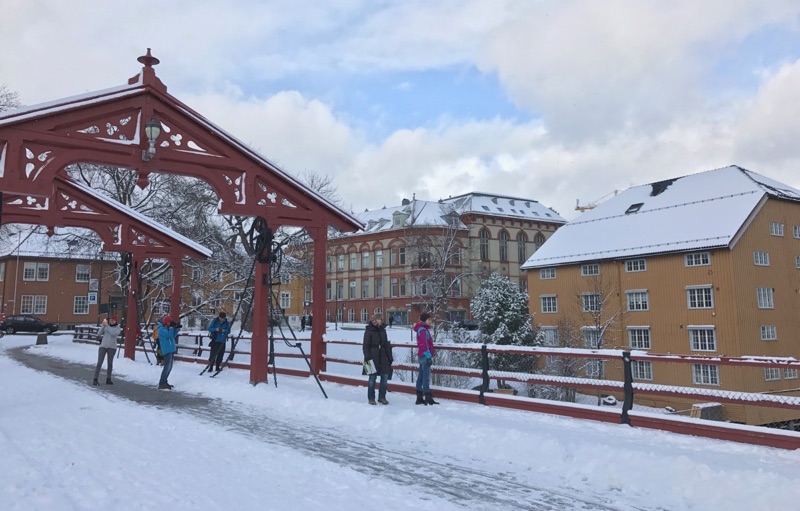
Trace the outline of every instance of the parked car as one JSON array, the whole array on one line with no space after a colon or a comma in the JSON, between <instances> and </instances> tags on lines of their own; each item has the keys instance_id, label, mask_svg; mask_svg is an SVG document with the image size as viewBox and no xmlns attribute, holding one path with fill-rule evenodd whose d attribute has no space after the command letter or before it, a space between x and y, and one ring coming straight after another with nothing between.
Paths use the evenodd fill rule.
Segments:
<instances>
[{"instance_id":1,"label":"parked car","mask_svg":"<svg viewBox=\"0 0 800 511\"><path fill-rule=\"evenodd\" d=\"M32 315L22 314L24 315L11 315L6 317L0 324L0 330L8 334L13 334L17 332L41 332L49 334L58 330L59 326L55 323L46 322Z\"/></svg>"},{"instance_id":2,"label":"parked car","mask_svg":"<svg viewBox=\"0 0 800 511\"><path fill-rule=\"evenodd\" d=\"M458 321L455 326L462 328L466 330L478 330L479 328L479 324L477 321L473 320L466 320L462 321Z\"/></svg>"}]
</instances>

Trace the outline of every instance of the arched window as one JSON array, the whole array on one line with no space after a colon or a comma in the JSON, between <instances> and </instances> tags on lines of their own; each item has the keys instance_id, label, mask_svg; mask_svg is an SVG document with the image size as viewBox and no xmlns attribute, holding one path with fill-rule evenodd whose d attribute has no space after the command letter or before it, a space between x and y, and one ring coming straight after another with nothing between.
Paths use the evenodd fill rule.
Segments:
<instances>
[{"instance_id":1,"label":"arched window","mask_svg":"<svg viewBox=\"0 0 800 511\"><path fill-rule=\"evenodd\" d=\"M507 231L501 231L498 236L499 242L499 253L501 262L508 262L508 245L509 237Z\"/></svg>"},{"instance_id":2,"label":"arched window","mask_svg":"<svg viewBox=\"0 0 800 511\"><path fill-rule=\"evenodd\" d=\"M348 322L352 322L351 323L355 321L355 309L353 308L349 308L348 311Z\"/></svg>"},{"instance_id":3,"label":"arched window","mask_svg":"<svg viewBox=\"0 0 800 511\"><path fill-rule=\"evenodd\" d=\"M380 307L376 307L374 310L374 314L378 315L382 315L382 309Z\"/></svg>"},{"instance_id":4,"label":"arched window","mask_svg":"<svg viewBox=\"0 0 800 511\"><path fill-rule=\"evenodd\" d=\"M545 243L545 239L543 235L541 233L537 233L535 237L534 238L535 249L538 250Z\"/></svg>"},{"instance_id":5,"label":"arched window","mask_svg":"<svg viewBox=\"0 0 800 511\"><path fill-rule=\"evenodd\" d=\"M520 232L517 236L518 252L518 260L521 264L527 260L527 255L526 248L527 238L524 232Z\"/></svg>"},{"instance_id":6,"label":"arched window","mask_svg":"<svg viewBox=\"0 0 800 511\"><path fill-rule=\"evenodd\" d=\"M480 238L480 259L483 261L489 261L489 239L490 235L488 229L482 229L479 234Z\"/></svg>"}]
</instances>

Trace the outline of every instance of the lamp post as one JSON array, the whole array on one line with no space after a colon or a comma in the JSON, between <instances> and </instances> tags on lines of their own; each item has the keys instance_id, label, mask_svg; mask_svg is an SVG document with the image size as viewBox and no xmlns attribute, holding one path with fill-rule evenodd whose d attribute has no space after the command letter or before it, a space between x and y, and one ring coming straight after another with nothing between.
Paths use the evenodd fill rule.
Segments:
<instances>
[{"instance_id":1,"label":"lamp post","mask_svg":"<svg viewBox=\"0 0 800 511\"><path fill-rule=\"evenodd\" d=\"M150 161L155 156L156 150L156 142L161 132L161 123L152 118L145 124L144 131L149 145L147 150L142 151L142 161Z\"/></svg>"}]
</instances>

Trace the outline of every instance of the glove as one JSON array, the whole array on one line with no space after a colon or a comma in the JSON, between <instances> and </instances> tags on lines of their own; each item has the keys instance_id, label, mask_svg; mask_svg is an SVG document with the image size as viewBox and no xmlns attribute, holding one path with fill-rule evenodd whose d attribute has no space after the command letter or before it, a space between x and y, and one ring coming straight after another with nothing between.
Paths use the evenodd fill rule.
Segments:
<instances>
[{"instance_id":1,"label":"glove","mask_svg":"<svg viewBox=\"0 0 800 511\"><path fill-rule=\"evenodd\" d=\"M423 354L426 359L430 361L432 357L432 356L429 350L426 350Z\"/></svg>"},{"instance_id":2,"label":"glove","mask_svg":"<svg viewBox=\"0 0 800 511\"><path fill-rule=\"evenodd\" d=\"M432 365L432 358L427 358L427 365L430 366Z\"/></svg>"}]
</instances>

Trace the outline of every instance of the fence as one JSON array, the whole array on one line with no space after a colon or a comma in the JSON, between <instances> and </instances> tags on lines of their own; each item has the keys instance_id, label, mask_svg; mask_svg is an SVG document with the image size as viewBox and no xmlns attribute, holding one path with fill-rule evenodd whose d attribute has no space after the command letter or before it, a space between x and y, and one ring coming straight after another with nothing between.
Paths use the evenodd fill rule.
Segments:
<instances>
[{"instance_id":1,"label":"fence","mask_svg":"<svg viewBox=\"0 0 800 511\"><path fill-rule=\"evenodd\" d=\"M479 344L436 344L437 353L432 368L432 386L437 397L489 405L662 430L791 449L800 448L800 361L790 358L692 356L654 354L643 351L602 350L567 348L487 346ZM326 369L319 375L322 380L365 387L367 378L361 374L363 358L361 342L327 339L323 346ZM413 394L417 368L416 343L394 343L393 379L389 385L390 391ZM302 354L280 337L270 349L276 360L274 372L304 377L311 375ZM207 364L206 332L184 332L179 337L177 360ZM241 337L230 367L249 369L251 338ZM75 341L95 342L97 327L78 327L75 333ZM291 343L300 342L306 354L310 353L309 339L290 339ZM136 350L150 350L147 339Z\"/></svg>"}]
</instances>

